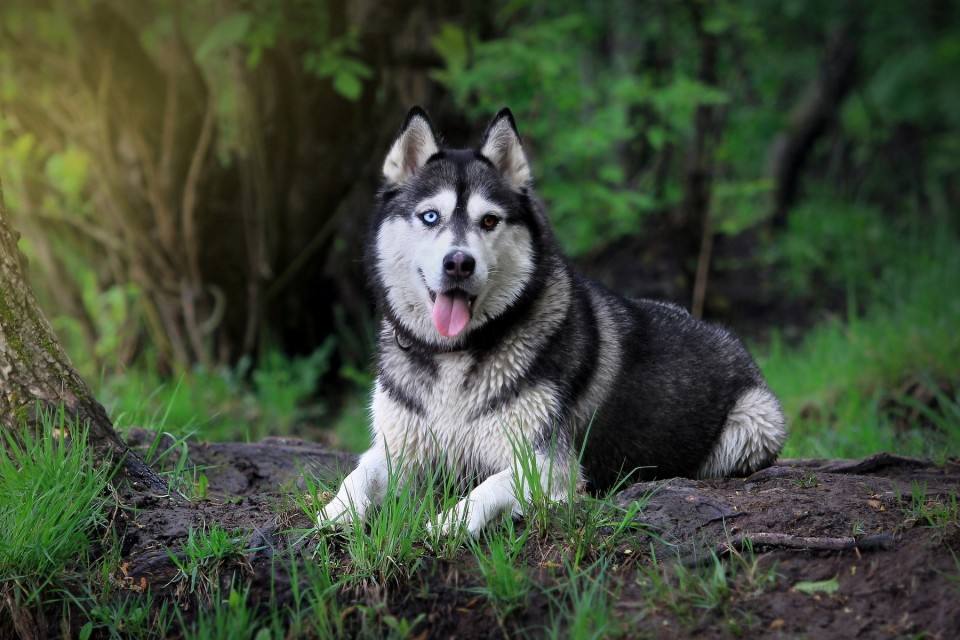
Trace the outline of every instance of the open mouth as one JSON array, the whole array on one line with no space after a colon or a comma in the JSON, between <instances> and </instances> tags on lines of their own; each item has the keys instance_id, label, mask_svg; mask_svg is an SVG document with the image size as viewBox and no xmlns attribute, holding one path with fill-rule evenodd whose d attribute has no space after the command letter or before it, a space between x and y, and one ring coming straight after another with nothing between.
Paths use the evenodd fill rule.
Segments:
<instances>
[{"instance_id":1,"label":"open mouth","mask_svg":"<svg viewBox=\"0 0 960 640\"><path fill-rule=\"evenodd\" d=\"M460 334L465 329L471 318L473 305L478 295L472 295L462 289L455 287L442 292L438 292L430 288L422 271L418 269L418 273L426 289L433 304L432 319L435 327L440 334L445 337L454 337Z\"/></svg>"},{"instance_id":2,"label":"open mouth","mask_svg":"<svg viewBox=\"0 0 960 640\"><path fill-rule=\"evenodd\" d=\"M440 334L445 337L454 337L460 334L466 327L472 317L472 308L477 296L471 295L459 288L455 288L442 292L437 292L427 287L430 298L433 303L432 318L435 327Z\"/></svg>"}]
</instances>

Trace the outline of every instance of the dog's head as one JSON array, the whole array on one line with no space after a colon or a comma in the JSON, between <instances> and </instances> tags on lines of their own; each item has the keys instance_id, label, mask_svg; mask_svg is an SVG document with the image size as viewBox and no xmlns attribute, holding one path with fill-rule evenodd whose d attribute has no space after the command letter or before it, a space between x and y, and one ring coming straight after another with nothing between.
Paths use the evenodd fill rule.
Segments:
<instances>
[{"instance_id":1,"label":"dog's head","mask_svg":"<svg viewBox=\"0 0 960 640\"><path fill-rule=\"evenodd\" d=\"M425 112L417 106L410 111L383 164L384 183L374 224L369 262L376 287L380 290L388 317L422 343L451 348L466 344L472 334L500 317L527 294L534 277L547 223L531 198L530 170L512 114L505 108L492 119L477 149L443 149Z\"/></svg>"}]
</instances>

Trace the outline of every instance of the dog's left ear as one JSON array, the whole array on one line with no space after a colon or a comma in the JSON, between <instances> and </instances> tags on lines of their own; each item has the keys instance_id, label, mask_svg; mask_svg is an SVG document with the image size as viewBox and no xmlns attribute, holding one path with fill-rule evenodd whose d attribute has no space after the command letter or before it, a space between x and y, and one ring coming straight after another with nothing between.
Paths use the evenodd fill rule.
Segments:
<instances>
[{"instance_id":1,"label":"dog's left ear","mask_svg":"<svg viewBox=\"0 0 960 640\"><path fill-rule=\"evenodd\" d=\"M489 160L513 189L518 190L529 185L531 178L529 165L526 155L523 150L521 140L517 130L514 118L509 108L503 108L496 114L486 130L481 147L480 153Z\"/></svg>"}]
</instances>

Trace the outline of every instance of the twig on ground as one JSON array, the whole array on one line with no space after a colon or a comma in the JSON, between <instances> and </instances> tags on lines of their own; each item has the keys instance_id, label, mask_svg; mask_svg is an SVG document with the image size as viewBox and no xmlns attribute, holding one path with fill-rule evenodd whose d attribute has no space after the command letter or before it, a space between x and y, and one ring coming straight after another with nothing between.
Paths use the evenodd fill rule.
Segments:
<instances>
[{"instance_id":1,"label":"twig on ground","mask_svg":"<svg viewBox=\"0 0 960 640\"><path fill-rule=\"evenodd\" d=\"M894 545L894 539L892 535L886 533L864 536L857 538L852 536L832 537L814 537L798 536L790 534L765 532L738 534L730 539L718 545L718 553L727 553L732 550L742 550L748 542L754 546L776 547L790 549L799 549L833 551L855 549L870 551L891 549Z\"/></svg>"}]
</instances>

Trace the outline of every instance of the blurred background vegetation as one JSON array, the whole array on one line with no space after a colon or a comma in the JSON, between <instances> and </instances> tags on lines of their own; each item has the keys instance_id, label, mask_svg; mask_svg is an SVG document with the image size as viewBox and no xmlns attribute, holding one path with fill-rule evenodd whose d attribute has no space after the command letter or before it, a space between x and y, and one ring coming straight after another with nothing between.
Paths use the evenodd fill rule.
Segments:
<instances>
[{"instance_id":1,"label":"blurred background vegetation","mask_svg":"<svg viewBox=\"0 0 960 640\"><path fill-rule=\"evenodd\" d=\"M31 264L32 284L78 368L90 380L120 426L147 426L206 439L238 439L290 433L353 449L364 448L374 319L359 258L383 154L410 104L424 104L451 145L474 144L488 118L502 105L512 106L533 161L535 178L563 244L583 270L624 293L670 299L739 331L750 344L793 421L788 455L854 456L882 449L941 457L960 452L960 7L957 1L669 0L590 2L341 2L329 0L5 0L0 7L0 170L8 206Z\"/></svg>"}]
</instances>

